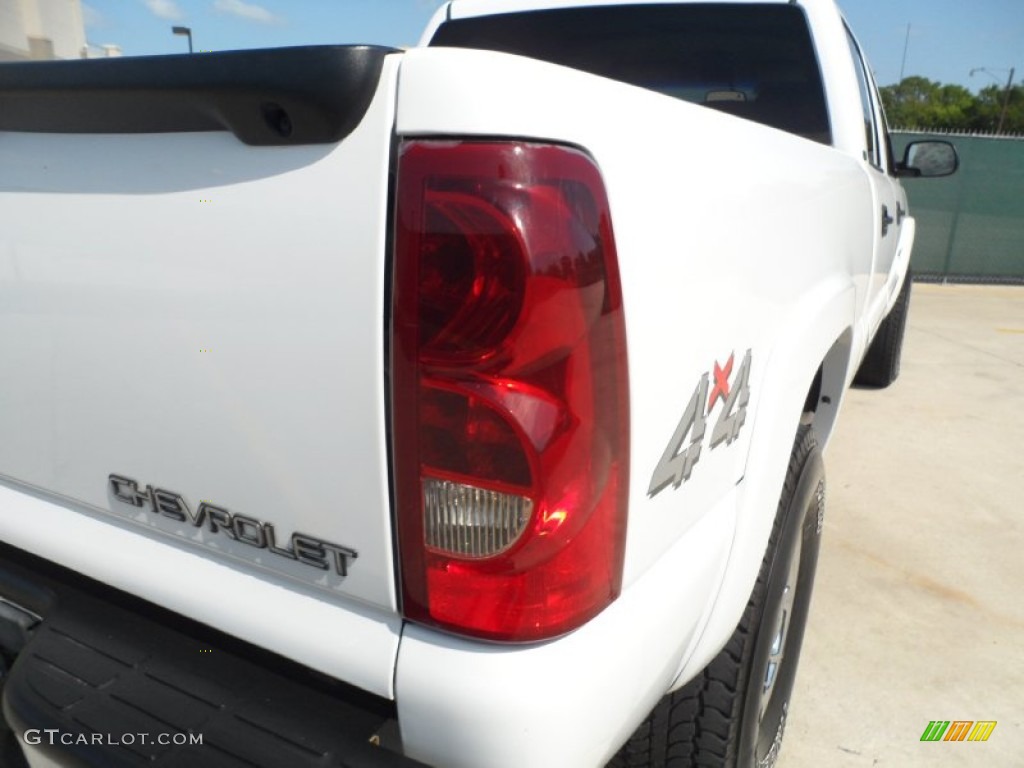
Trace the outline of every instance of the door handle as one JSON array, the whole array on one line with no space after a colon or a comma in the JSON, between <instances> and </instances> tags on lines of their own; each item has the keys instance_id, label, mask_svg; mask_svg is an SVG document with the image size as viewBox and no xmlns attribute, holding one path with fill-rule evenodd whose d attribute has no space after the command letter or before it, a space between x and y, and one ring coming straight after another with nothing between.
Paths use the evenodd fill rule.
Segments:
<instances>
[{"instance_id":1,"label":"door handle","mask_svg":"<svg viewBox=\"0 0 1024 768\"><path fill-rule=\"evenodd\" d=\"M888 232L889 226L895 223L895 219L890 216L887 206L883 205L882 210L882 237L886 236Z\"/></svg>"}]
</instances>

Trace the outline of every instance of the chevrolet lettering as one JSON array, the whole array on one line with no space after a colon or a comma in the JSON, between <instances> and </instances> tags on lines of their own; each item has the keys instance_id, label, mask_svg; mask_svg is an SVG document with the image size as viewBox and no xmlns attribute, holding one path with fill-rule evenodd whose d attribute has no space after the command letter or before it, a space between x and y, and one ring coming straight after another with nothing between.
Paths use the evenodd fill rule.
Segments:
<instances>
[{"instance_id":1,"label":"chevrolet lettering","mask_svg":"<svg viewBox=\"0 0 1024 768\"><path fill-rule=\"evenodd\" d=\"M359 554L351 548L335 544L298 532L292 534L286 546L278 546L278 535L273 524L231 511L203 500L194 512L181 494L148 485L141 491L136 480L111 473L108 480L111 493L121 502L140 508L148 506L151 512L178 522L187 522L197 528L207 527L211 533L217 533L259 549L265 549L276 555L322 570L334 569L341 577L346 577L351 563Z\"/></svg>"}]
</instances>

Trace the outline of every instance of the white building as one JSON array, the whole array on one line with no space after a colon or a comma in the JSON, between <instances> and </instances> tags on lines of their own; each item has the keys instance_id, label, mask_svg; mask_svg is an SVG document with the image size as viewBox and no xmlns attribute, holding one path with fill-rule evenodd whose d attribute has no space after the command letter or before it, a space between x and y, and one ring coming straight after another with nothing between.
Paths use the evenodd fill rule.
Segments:
<instances>
[{"instance_id":1,"label":"white building","mask_svg":"<svg viewBox=\"0 0 1024 768\"><path fill-rule=\"evenodd\" d=\"M81 53L81 58L102 58L119 57L123 55L123 50L120 45L112 44L107 44L99 45L87 44L83 49Z\"/></svg>"},{"instance_id":2,"label":"white building","mask_svg":"<svg viewBox=\"0 0 1024 768\"><path fill-rule=\"evenodd\" d=\"M82 56L83 48L87 50L81 0L0 0L0 61L30 59L76 59Z\"/></svg>"}]
</instances>

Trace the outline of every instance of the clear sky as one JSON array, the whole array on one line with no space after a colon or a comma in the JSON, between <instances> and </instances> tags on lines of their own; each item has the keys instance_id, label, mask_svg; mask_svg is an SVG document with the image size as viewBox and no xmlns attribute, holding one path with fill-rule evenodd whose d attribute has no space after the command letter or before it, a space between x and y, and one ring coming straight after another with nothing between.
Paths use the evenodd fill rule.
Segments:
<instances>
[{"instance_id":1,"label":"clear sky","mask_svg":"<svg viewBox=\"0 0 1024 768\"><path fill-rule=\"evenodd\" d=\"M997 81L1004 85L1011 69L1016 67L1015 84L1024 80L1024 0L839 0L852 29L859 39L874 69L879 86L899 82L908 23L911 27L904 76L919 75L945 83L958 83L975 91ZM990 69L995 77L979 72L970 78L969 71L978 67Z\"/></svg>"},{"instance_id":2,"label":"clear sky","mask_svg":"<svg viewBox=\"0 0 1024 768\"><path fill-rule=\"evenodd\" d=\"M122 46L125 55L176 53L187 50L186 39L171 36L171 25L191 26L196 50L206 50L334 43L414 44L440 0L83 0L88 41L95 46L111 42ZM899 81L908 23L911 27L904 75L921 75L941 82L962 84L974 91L991 83L1005 83L1011 67L1017 68L1016 84L1024 81L1024 0L839 0L850 23L866 51L881 86ZM969 70L978 67L990 69L992 76L980 72L969 78Z\"/></svg>"}]
</instances>

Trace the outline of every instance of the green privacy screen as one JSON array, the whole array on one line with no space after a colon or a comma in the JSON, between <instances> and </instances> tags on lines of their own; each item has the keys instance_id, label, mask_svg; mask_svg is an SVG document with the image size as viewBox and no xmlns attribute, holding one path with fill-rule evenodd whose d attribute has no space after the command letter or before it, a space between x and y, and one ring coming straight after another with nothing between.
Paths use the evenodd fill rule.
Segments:
<instances>
[{"instance_id":1,"label":"green privacy screen","mask_svg":"<svg viewBox=\"0 0 1024 768\"><path fill-rule=\"evenodd\" d=\"M915 278L971 282L1024 282L1024 139L969 136L947 136L923 133L895 132L892 137L896 156L900 157L909 141L934 138L951 141L957 148L960 158L960 169L952 177L937 179L903 179L911 212L917 221L917 234L912 259Z\"/></svg>"}]
</instances>

